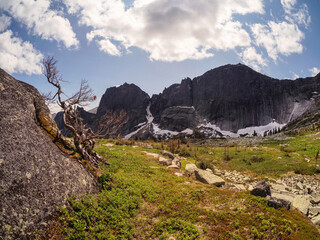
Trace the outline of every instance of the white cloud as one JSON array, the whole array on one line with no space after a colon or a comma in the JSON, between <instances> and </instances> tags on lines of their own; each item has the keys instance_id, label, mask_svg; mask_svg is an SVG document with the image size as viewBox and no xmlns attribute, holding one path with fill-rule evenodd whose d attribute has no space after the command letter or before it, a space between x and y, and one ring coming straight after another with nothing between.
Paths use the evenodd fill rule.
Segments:
<instances>
[{"instance_id":1,"label":"white cloud","mask_svg":"<svg viewBox=\"0 0 320 240\"><path fill-rule=\"evenodd\" d=\"M5 15L1 15L0 18L0 32L2 32L8 28L10 26L11 22L11 18Z\"/></svg>"},{"instance_id":2,"label":"white cloud","mask_svg":"<svg viewBox=\"0 0 320 240\"><path fill-rule=\"evenodd\" d=\"M0 0L0 8L8 12L12 17L26 25L30 29L37 35L44 39L49 40L55 40L64 44L68 48L74 47L78 47L79 43L74 32L73 31L71 26L69 20L61 16L62 15L58 12L50 9L50 0Z\"/></svg>"},{"instance_id":3,"label":"white cloud","mask_svg":"<svg viewBox=\"0 0 320 240\"><path fill-rule=\"evenodd\" d=\"M256 71L260 71L262 67L267 65L267 61L263 58L261 54L257 53L256 49L253 47L249 47L239 54L239 55L244 63L249 66L253 67Z\"/></svg>"},{"instance_id":4,"label":"white cloud","mask_svg":"<svg viewBox=\"0 0 320 240\"><path fill-rule=\"evenodd\" d=\"M11 30L8 30L0 34L0 67L9 73L25 73L29 75L34 74L41 74L41 61L43 56L40 52L33 48L32 44L28 42L23 42L20 38L14 37Z\"/></svg>"},{"instance_id":5,"label":"white cloud","mask_svg":"<svg viewBox=\"0 0 320 240\"><path fill-rule=\"evenodd\" d=\"M295 0L281 0L281 3L286 13L290 13L294 8L294 4L295 5L297 1Z\"/></svg>"},{"instance_id":6,"label":"white cloud","mask_svg":"<svg viewBox=\"0 0 320 240\"><path fill-rule=\"evenodd\" d=\"M200 0L196 1L192 0L177 1L167 0L136 0L132 6L126 9L124 2L120 0L98 0L92 1L70 0L63 0L67 7L69 13L79 15L79 24L91 27L93 30L86 35L88 40L97 42L100 50L112 55L118 56L128 51L129 47L137 47L142 49L149 53L151 60L172 61L182 61L188 59L200 59L213 56L212 50L230 50L239 47L248 47L251 43L251 39L247 31L243 28L241 23L232 19L234 14L264 13L262 0Z\"/></svg>"},{"instance_id":7,"label":"white cloud","mask_svg":"<svg viewBox=\"0 0 320 240\"><path fill-rule=\"evenodd\" d=\"M296 25L291 23L285 22L281 22L277 23L271 20L268 24L269 25L255 24L251 26L251 30L255 39L255 43L259 46L261 46L265 48L270 58L271 58L276 62L280 54L288 56L294 53L302 53L303 49L303 46L301 42L304 38L304 35Z\"/></svg>"},{"instance_id":8,"label":"white cloud","mask_svg":"<svg viewBox=\"0 0 320 240\"><path fill-rule=\"evenodd\" d=\"M316 67L314 67L310 69L309 70L312 75L312 76L316 76L320 71L320 69Z\"/></svg>"},{"instance_id":9,"label":"white cloud","mask_svg":"<svg viewBox=\"0 0 320 240\"><path fill-rule=\"evenodd\" d=\"M297 2L296 0L281 0L281 3L283 7L286 14L287 14L285 17L286 20L292 23L295 23L303 25L306 27L308 27L311 22L311 18L309 14L308 8L306 4L301 4L297 9L295 6Z\"/></svg>"}]
</instances>

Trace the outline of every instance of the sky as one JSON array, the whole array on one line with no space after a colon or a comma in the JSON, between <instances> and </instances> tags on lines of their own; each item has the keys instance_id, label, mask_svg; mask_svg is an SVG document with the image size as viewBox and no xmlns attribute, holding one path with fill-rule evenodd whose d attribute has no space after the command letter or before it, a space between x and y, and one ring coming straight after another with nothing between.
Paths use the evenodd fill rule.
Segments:
<instances>
[{"instance_id":1,"label":"sky","mask_svg":"<svg viewBox=\"0 0 320 240\"><path fill-rule=\"evenodd\" d=\"M320 70L320 0L314 0L181 0L42 0L0 0L0 67L16 78L34 86L41 92L47 92L53 89L41 73L41 62L44 57L53 56L59 61L57 66L65 81L62 85L65 95L70 95L77 90L82 79L86 79L98 98L88 108L97 106L101 97L107 88L125 83L134 83L150 95L160 93L167 87L187 77L193 78L221 65L242 63L268 76L280 79L292 79L317 75Z\"/></svg>"}]
</instances>

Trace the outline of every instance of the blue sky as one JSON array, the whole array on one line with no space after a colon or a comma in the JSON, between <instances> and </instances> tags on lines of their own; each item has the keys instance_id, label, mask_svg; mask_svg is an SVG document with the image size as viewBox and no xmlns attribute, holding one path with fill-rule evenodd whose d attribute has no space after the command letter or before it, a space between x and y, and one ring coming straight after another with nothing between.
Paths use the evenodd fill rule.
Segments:
<instances>
[{"instance_id":1,"label":"blue sky","mask_svg":"<svg viewBox=\"0 0 320 240\"><path fill-rule=\"evenodd\" d=\"M18 79L33 85L43 93L51 89L41 74L40 66L42 57L53 56L58 60L58 68L67 82L62 85L68 95L76 90L82 79L87 79L99 99L108 87L122 84L126 82L136 84L150 95L162 92L164 88L179 82L186 77L196 77L213 68L226 64L243 63L269 76L282 79L312 76L320 71L320 15L320 1L316 0L303 1L295 0L137 0L97 0L93 1L73 0L50 1L46 0L0 0L0 67ZM97 105L98 101L91 105Z\"/></svg>"}]
</instances>

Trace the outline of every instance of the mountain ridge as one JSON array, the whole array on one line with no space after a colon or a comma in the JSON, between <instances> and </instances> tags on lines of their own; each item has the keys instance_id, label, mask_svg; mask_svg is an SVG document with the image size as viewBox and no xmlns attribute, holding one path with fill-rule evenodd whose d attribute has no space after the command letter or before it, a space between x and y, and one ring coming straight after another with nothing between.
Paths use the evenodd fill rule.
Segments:
<instances>
[{"instance_id":1,"label":"mountain ridge","mask_svg":"<svg viewBox=\"0 0 320 240\"><path fill-rule=\"evenodd\" d=\"M240 130L255 126L265 126L276 121L279 127L281 127L304 113L314 105L313 92L320 92L320 75L292 80L285 79L281 80L269 77L258 72L243 64L229 64L207 71L202 75L192 79L188 78L182 79L180 83L176 83L164 89L161 93L150 96L134 84L127 84L107 89L100 102L96 116L97 120L106 109L117 111L123 109L127 111L129 120L122 130L123 137L137 130L149 131L148 136L156 136L158 132L176 135L185 130L190 134L199 131L199 127L211 128L212 132L220 132L225 131L229 134L222 134L227 136L236 133ZM142 124L148 124L146 107L150 104L149 110L153 118L152 125L149 121L148 128L142 128ZM145 134L140 133L135 136L140 137ZM209 136L218 136L222 135L217 133Z\"/></svg>"}]
</instances>

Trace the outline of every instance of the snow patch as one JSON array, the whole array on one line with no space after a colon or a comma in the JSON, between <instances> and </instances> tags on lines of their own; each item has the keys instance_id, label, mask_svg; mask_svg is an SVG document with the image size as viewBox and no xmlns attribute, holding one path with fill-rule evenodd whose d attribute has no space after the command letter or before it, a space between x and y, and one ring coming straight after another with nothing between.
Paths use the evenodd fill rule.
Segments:
<instances>
[{"instance_id":1,"label":"snow patch","mask_svg":"<svg viewBox=\"0 0 320 240\"><path fill-rule=\"evenodd\" d=\"M262 126L258 126L248 127L243 129L239 129L237 133L237 135L241 136L240 135L240 134L242 135L247 134L251 136L255 135L254 134L255 131L257 135L258 136L264 136L266 132L272 131L272 130L276 129L276 130L280 129L280 130L287 124L280 124L274 121L266 125Z\"/></svg>"},{"instance_id":2,"label":"snow patch","mask_svg":"<svg viewBox=\"0 0 320 240\"><path fill-rule=\"evenodd\" d=\"M241 129L239 129L236 133L229 131L222 130L217 126L215 124L209 123L199 125L198 128L201 130L199 131L203 133L208 137L214 138L217 137L230 137L235 138L233 137L248 136L253 136L255 132L257 136L263 136L271 131L275 130L273 129L280 130L287 124L280 124L274 121L264 126L254 126Z\"/></svg>"},{"instance_id":3,"label":"snow patch","mask_svg":"<svg viewBox=\"0 0 320 240\"><path fill-rule=\"evenodd\" d=\"M195 110L194 106L173 106L177 108L190 109L190 108L194 110Z\"/></svg>"},{"instance_id":4,"label":"snow patch","mask_svg":"<svg viewBox=\"0 0 320 240\"><path fill-rule=\"evenodd\" d=\"M238 137L239 135L230 131L221 130L218 126L209 122L209 123L199 125L198 128L202 129L199 131L202 132L208 137L219 137L217 136L222 135L226 137Z\"/></svg>"},{"instance_id":5,"label":"snow patch","mask_svg":"<svg viewBox=\"0 0 320 240\"><path fill-rule=\"evenodd\" d=\"M130 133L125 136L124 139L129 139L140 131L145 128L153 122L154 116L153 118L152 114L150 110L151 104L151 102L150 102L147 107L146 110L147 114L146 116L147 122L143 122L138 124L139 125L135 126L139 128L137 130Z\"/></svg>"}]
</instances>

